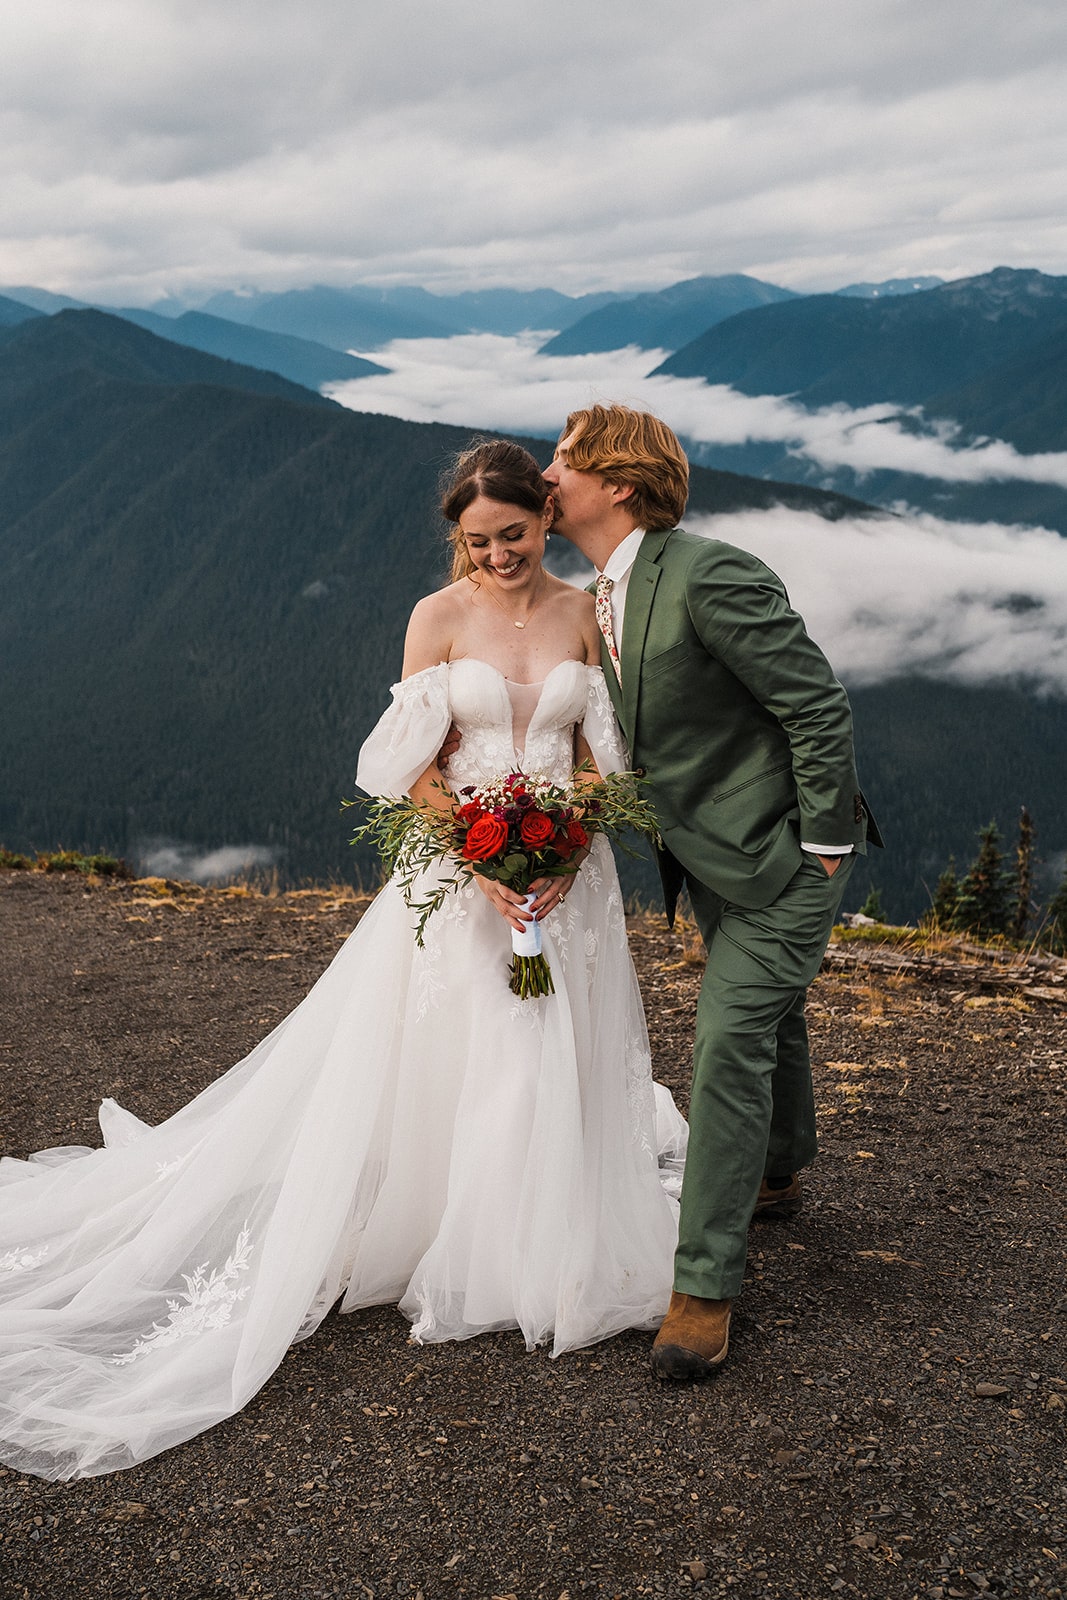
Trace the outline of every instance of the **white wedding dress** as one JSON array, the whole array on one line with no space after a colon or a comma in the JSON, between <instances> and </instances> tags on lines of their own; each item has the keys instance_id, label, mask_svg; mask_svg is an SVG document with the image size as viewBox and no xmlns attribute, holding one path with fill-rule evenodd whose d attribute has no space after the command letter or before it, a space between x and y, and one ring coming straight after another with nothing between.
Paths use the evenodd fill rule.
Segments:
<instances>
[{"instance_id":1,"label":"white wedding dress","mask_svg":"<svg viewBox=\"0 0 1067 1600\"><path fill-rule=\"evenodd\" d=\"M643 1011L627 946L619 884L609 847L597 838L561 909L542 924L556 995L524 1002L507 988L510 930L472 883L451 895L416 948L412 915L394 884L385 887L309 995L252 1053L162 1125L149 1127L108 1099L100 1110L105 1149L67 1148L0 1162L0 1461L46 1477L88 1476L132 1466L237 1412L339 1299L343 1310L398 1301L417 1341L434 1342L517 1326L530 1346L551 1340L553 1354L659 1321L669 1299L686 1126L666 1091L652 1085ZM463 735L448 776L456 789L522 767L565 782L571 775L574 725L581 724L602 771L627 764L600 669L562 661L532 693L523 751L514 750L513 705L525 698L490 665L469 659L424 670L394 688L394 701L363 748L357 782L370 793L400 796L431 761L453 719Z\"/></svg>"}]
</instances>

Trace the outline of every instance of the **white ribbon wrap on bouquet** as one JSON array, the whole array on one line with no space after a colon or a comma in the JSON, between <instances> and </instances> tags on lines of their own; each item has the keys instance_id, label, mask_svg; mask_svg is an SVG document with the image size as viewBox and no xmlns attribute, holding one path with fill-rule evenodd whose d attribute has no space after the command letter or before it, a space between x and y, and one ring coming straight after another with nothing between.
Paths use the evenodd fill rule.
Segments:
<instances>
[{"instance_id":1,"label":"white ribbon wrap on bouquet","mask_svg":"<svg viewBox=\"0 0 1067 1600\"><path fill-rule=\"evenodd\" d=\"M532 919L526 923L522 932L511 929L512 948L515 955L528 957L542 954L542 934L540 922ZM522 908L529 911L537 897L535 893L528 893L524 899Z\"/></svg>"}]
</instances>

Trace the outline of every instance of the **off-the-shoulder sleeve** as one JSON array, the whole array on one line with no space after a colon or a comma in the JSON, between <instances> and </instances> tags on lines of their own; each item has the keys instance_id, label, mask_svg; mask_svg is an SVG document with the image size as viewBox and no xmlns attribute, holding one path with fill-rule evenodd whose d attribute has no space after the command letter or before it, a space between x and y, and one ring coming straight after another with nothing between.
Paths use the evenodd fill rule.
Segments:
<instances>
[{"instance_id":1,"label":"off-the-shoulder sleeve","mask_svg":"<svg viewBox=\"0 0 1067 1600\"><path fill-rule=\"evenodd\" d=\"M374 797L401 799L438 754L451 722L447 664L442 663L414 674L391 687L392 702L361 747L356 777L358 787Z\"/></svg>"},{"instance_id":2,"label":"off-the-shoulder sleeve","mask_svg":"<svg viewBox=\"0 0 1067 1600\"><path fill-rule=\"evenodd\" d=\"M582 731L588 743L598 770L602 776L630 769L630 756L613 709L603 672L600 668L591 666L586 669L588 676L588 692L586 709L582 723Z\"/></svg>"}]
</instances>

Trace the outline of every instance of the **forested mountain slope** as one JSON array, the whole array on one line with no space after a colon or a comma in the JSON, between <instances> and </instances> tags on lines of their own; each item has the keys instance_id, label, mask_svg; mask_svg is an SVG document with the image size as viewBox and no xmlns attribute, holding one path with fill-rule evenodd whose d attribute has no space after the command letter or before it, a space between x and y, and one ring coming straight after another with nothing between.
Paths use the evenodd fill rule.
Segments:
<instances>
[{"instance_id":1,"label":"forested mountain slope","mask_svg":"<svg viewBox=\"0 0 1067 1600\"><path fill-rule=\"evenodd\" d=\"M727 384L747 394L789 394L808 407L841 402L854 406L890 401L910 406L974 381L1006 363L1039 353L1045 340L1067 329L1067 279L1034 271L999 268L990 273L918 293L884 299L861 299L838 295L816 295L742 312L717 325L663 361L657 372Z\"/></svg>"}]
</instances>

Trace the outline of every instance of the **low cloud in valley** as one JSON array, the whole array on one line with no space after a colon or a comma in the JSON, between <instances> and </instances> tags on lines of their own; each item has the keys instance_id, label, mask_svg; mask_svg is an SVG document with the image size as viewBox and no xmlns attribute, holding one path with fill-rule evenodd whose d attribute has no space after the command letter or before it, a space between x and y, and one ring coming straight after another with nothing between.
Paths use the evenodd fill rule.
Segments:
<instances>
[{"instance_id":1,"label":"low cloud in valley","mask_svg":"<svg viewBox=\"0 0 1067 1600\"><path fill-rule=\"evenodd\" d=\"M1067 694L1067 539L1048 530L950 522L927 515L826 520L813 514L779 509L686 521L687 528L751 550L779 573L812 632L846 682L859 686L913 673L968 685L1021 681L1052 693Z\"/></svg>"},{"instance_id":2,"label":"low cloud in valley","mask_svg":"<svg viewBox=\"0 0 1067 1600\"><path fill-rule=\"evenodd\" d=\"M245 874L258 874L269 870L278 862L278 852L271 847L251 844L205 847L178 840L153 836L134 841L131 851L138 872L147 875L175 878L202 884L218 884Z\"/></svg>"},{"instance_id":3,"label":"low cloud in valley","mask_svg":"<svg viewBox=\"0 0 1067 1600\"><path fill-rule=\"evenodd\" d=\"M709 385L699 379L647 376L665 353L634 348L574 357L538 356L539 336L469 335L450 339L397 341L373 355L390 373L330 386L328 393L355 410L382 412L403 418L554 436L570 410L597 400L615 400L653 410L690 440L727 445L775 441L823 469L847 467L861 476L882 469L963 484L1017 479L1067 488L1067 453L1023 455L999 439L961 449L953 425L941 423L933 433L915 433L908 422L918 414L894 405L872 405L857 409L837 405L810 412L782 397L744 395L724 385Z\"/></svg>"}]
</instances>

